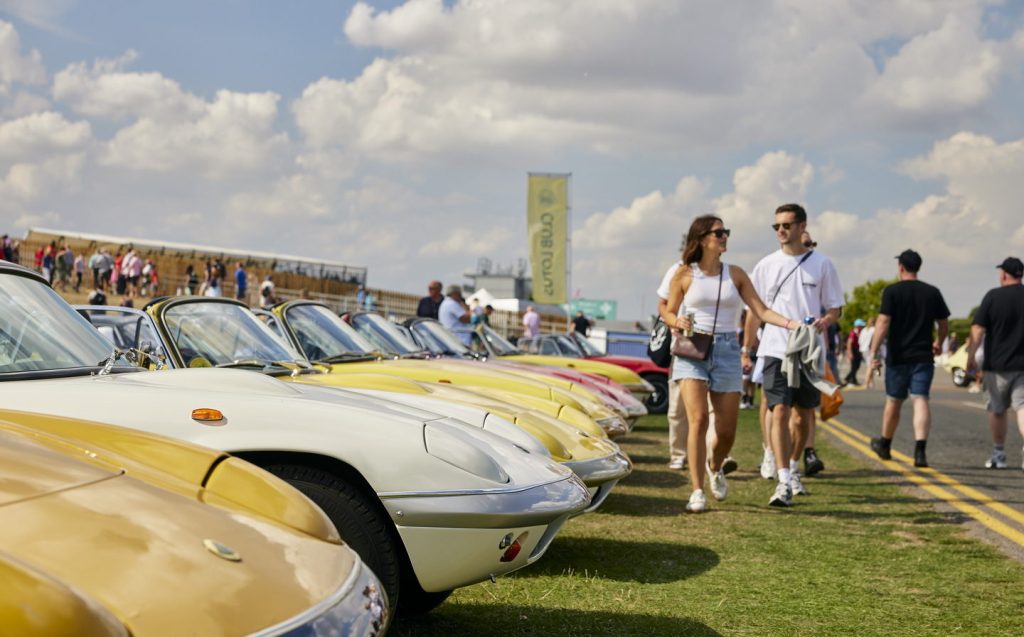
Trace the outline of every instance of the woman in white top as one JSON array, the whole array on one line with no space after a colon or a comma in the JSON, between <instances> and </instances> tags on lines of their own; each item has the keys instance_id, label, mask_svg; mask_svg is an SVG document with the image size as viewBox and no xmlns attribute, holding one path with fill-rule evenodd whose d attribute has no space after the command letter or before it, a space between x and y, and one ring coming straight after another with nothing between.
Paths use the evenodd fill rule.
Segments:
<instances>
[{"instance_id":1,"label":"woman in white top","mask_svg":"<svg viewBox=\"0 0 1024 637\"><path fill-rule=\"evenodd\" d=\"M727 485L720 465L730 452L735 436L741 387L740 347L736 333L737 319L745 304L762 321L788 329L800 324L767 308L756 292L748 276L740 267L723 263L720 256L726 251L730 230L725 228L721 219L710 214L694 219L687 234L683 254L683 263L672 280L668 302L660 314L675 334L692 329L699 333L713 334L713 345L706 361L676 356L671 378L679 387L689 423L688 442L689 469L693 490L685 509L695 514L707 508L703 485L706 472L710 473L711 490L716 500L724 500L727 494ZM709 391L716 418L717 440L709 459L704 443L709 421L708 406ZM692 324L687 314L694 315Z\"/></svg>"}]
</instances>

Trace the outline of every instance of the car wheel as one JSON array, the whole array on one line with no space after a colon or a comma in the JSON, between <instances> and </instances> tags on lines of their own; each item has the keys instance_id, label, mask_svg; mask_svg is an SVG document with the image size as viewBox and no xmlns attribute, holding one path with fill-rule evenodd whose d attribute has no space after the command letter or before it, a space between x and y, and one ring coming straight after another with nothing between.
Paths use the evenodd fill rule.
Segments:
<instances>
[{"instance_id":1,"label":"car wheel","mask_svg":"<svg viewBox=\"0 0 1024 637\"><path fill-rule=\"evenodd\" d=\"M394 613L397 606L402 585L400 548L391 523L359 490L347 482L330 473L314 468L297 465L271 465L264 468L297 488L321 508L335 525L343 540L353 549L378 577L387 593L390 607ZM406 596L402 594L402 601L404 606Z\"/></svg>"},{"instance_id":2,"label":"car wheel","mask_svg":"<svg viewBox=\"0 0 1024 637\"><path fill-rule=\"evenodd\" d=\"M967 387L970 383L970 379L966 371L960 368L953 368L951 373L953 382L957 387Z\"/></svg>"},{"instance_id":3,"label":"car wheel","mask_svg":"<svg viewBox=\"0 0 1024 637\"><path fill-rule=\"evenodd\" d=\"M668 409L669 389L667 376L663 374L658 374L650 373L642 376L642 378L652 384L655 388L654 392L646 399L645 404L650 414L662 414L667 413Z\"/></svg>"},{"instance_id":4,"label":"car wheel","mask_svg":"<svg viewBox=\"0 0 1024 637\"><path fill-rule=\"evenodd\" d=\"M408 577L402 580L402 602L400 613L407 616L427 613L441 604L452 594L452 590L437 592L428 592L423 590L412 574L408 572Z\"/></svg>"}]
</instances>

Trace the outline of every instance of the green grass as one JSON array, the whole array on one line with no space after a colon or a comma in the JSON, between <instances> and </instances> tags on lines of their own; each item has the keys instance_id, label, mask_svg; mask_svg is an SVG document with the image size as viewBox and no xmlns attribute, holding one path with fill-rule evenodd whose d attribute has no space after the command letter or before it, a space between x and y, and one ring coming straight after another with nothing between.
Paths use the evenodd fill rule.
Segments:
<instances>
[{"instance_id":1,"label":"green grass","mask_svg":"<svg viewBox=\"0 0 1024 637\"><path fill-rule=\"evenodd\" d=\"M690 486L684 473L667 469L667 430L664 417L645 417L622 445L637 465L631 477L620 485L599 511L571 520L540 561L510 576L459 590L430 616L397 620L390 635L815 635L897 636L910 635L1024 635L1024 567L967 535L960 515L943 513L900 489L883 471L836 448L822 434L817 447L828 468L819 478L804 479L811 494L786 511L765 506L775 485L756 474L761 451L755 413L743 411L735 454L741 470L730 476L730 497L722 504L710 499L711 511L696 516L683 513Z\"/></svg>"}]
</instances>

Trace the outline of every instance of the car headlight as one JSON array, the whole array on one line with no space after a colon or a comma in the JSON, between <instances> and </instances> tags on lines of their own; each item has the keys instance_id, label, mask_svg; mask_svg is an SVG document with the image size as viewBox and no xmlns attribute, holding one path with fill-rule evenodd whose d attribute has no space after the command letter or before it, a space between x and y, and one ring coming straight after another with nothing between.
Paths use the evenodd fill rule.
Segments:
<instances>
[{"instance_id":1,"label":"car headlight","mask_svg":"<svg viewBox=\"0 0 1024 637\"><path fill-rule=\"evenodd\" d=\"M217 464L204 486L203 501L222 508L236 509L241 508L328 542L341 543L340 536L330 519L307 497L283 480L256 466L235 457L229 457Z\"/></svg>"},{"instance_id":2,"label":"car headlight","mask_svg":"<svg viewBox=\"0 0 1024 637\"><path fill-rule=\"evenodd\" d=\"M488 452L487 445L475 439L456 427L442 422L429 422L424 425L424 440L426 451L431 455L458 468L485 479L500 483L507 483L510 479L508 475Z\"/></svg>"}]
</instances>

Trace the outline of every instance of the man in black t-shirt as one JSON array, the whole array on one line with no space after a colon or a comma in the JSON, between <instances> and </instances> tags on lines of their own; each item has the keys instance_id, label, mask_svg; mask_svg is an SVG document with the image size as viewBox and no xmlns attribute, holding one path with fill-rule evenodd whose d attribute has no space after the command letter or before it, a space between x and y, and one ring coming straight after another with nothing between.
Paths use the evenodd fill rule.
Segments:
<instances>
[{"instance_id":1,"label":"man in black t-shirt","mask_svg":"<svg viewBox=\"0 0 1024 637\"><path fill-rule=\"evenodd\" d=\"M591 326L591 321L584 315L583 311L578 311L575 317L572 321L574 331L586 337L588 331Z\"/></svg>"},{"instance_id":2,"label":"man in black t-shirt","mask_svg":"<svg viewBox=\"0 0 1024 637\"><path fill-rule=\"evenodd\" d=\"M417 317L438 319L440 305L445 298L442 294L442 282L435 280L428 283L428 295L420 299L417 308Z\"/></svg>"},{"instance_id":3,"label":"man in black t-shirt","mask_svg":"<svg viewBox=\"0 0 1024 637\"><path fill-rule=\"evenodd\" d=\"M883 367L878 354L888 332L885 379L886 399L880 437L871 439L871 447L881 459L891 459L891 442L899 423L902 404L910 396L913 403L913 420L915 443L914 466L927 468L926 445L931 423L930 408L928 400L935 369L934 359L939 353L948 333L949 310L939 290L933 286L918 280L918 273L922 264L922 257L914 250L906 250L897 256L899 281L883 289L881 305L870 347L871 366L868 383L873 381L872 373ZM933 330L937 325L937 335L933 340Z\"/></svg>"},{"instance_id":4,"label":"man in black t-shirt","mask_svg":"<svg viewBox=\"0 0 1024 637\"><path fill-rule=\"evenodd\" d=\"M999 469L1006 468L1007 462L1004 446L1008 428L1007 411L1011 407L1016 412L1019 431L1024 437L1024 286L1021 281L1024 274L1024 262L1015 257L1009 257L996 267L1000 270L1000 287L988 291L974 316L968 348L968 371L977 370L976 351L984 339L984 355L982 364L983 384L988 393L987 407L994 448L992 456L985 464L986 468Z\"/></svg>"}]
</instances>

